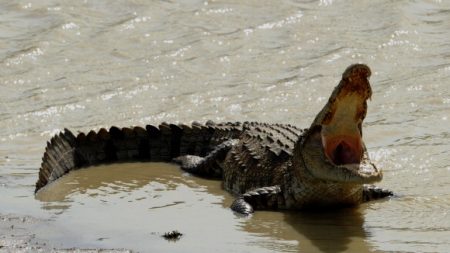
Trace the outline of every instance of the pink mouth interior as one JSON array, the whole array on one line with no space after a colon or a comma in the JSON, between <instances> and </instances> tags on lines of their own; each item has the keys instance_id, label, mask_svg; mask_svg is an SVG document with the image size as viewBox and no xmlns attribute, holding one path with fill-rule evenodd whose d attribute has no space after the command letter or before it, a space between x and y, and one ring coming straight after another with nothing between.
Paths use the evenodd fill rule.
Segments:
<instances>
[{"instance_id":1,"label":"pink mouth interior","mask_svg":"<svg viewBox=\"0 0 450 253\"><path fill-rule=\"evenodd\" d=\"M363 150L360 136L340 135L339 136L327 137L322 136L322 140L324 149L326 155L335 165L354 164L359 164L361 161Z\"/></svg>"}]
</instances>

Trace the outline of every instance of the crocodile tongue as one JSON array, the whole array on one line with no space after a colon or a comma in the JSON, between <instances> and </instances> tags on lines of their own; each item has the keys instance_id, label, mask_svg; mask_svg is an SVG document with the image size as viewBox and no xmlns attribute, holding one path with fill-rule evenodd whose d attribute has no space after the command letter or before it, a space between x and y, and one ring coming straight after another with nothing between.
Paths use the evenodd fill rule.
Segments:
<instances>
[{"instance_id":1,"label":"crocodile tongue","mask_svg":"<svg viewBox=\"0 0 450 253\"><path fill-rule=\"evenodd\" d=\"M361 138L358 136L342 135L331 137L327 137L322 135L322 142L326 156L331 161L336 165L353 164L359 164L361 161L363 150L361 142Z\"/></svg>"}]
</instances>

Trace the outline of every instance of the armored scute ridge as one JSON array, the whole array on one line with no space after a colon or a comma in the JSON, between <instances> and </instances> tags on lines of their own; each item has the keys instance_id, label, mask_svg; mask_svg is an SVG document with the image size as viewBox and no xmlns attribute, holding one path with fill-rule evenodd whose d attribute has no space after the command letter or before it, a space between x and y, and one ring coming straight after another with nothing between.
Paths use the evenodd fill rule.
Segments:
<instances>
[{"instance_id":1,"label":"armored scute ridge","mask_svg":"<svg viewBox=\"0 0 450 253\"><path fill-rule=\"evenodd\" d=\"M178 125L163 123L157 127L150 125L144 127L122 128L112 127L108 130L91 131L87 134L81 133L76 136L66 129L51 139L47 146L39 173L39 179L36 184L36 191L69 172L81 168L99 164L133 161L153 161L176 162L181 164L181 168L196 175L223 180L224 188L238 196L232 205L232 209L240 213L247 214L256 209L298 209L331 206L354 205L370 200L392 195L392 192L370 185L382 179L382 173L370 160L362 138L362 125L367 109L367 102L372 93L369 82L370 70L366 65L356 64L346 69L339 84L334 90L326 104L308 129L302 129L288 124L274 124L254 122L216 123L210 121L204 124Z\"/></svg>"}]
</instances>

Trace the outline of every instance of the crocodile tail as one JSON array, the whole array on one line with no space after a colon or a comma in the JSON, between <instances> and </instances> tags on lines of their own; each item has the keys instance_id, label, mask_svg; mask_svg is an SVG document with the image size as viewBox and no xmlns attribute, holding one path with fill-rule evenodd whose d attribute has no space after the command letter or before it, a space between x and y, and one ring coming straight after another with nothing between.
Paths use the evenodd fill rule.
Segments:
<instances>
[{"instance_id":1,"label":"crocodile tail","mask_svg":"<svg viewBox=\"0 0 450 253\"><path fill-rule=\"evenodd\" d=\"M205 125L194 123L190 126L186 125L178 125L163 123L157 127L148 124L145 128L140 127L124 128L112 127L108 130L102 128L98 132L80 133L76 136L67 129L51 138L44 153L35 192L51 182L73 170L94 165L118 162L148 161L161 162L170 162L173 158L183 155L192 155L205 156L217 144L227 139L236 138L241 132L241 127L236 123L216 124L209 122Z\"/></svg>"},{"instance_id":2,"label":"crocodile tail","mask_svg":"<svg viewBox=\"0 0 450 253\"><path fill-rule=\"evenodd\" d=\"M36 184L35 192L36 192L48 183L60 177L72 169L76 168L77 165L75 153L76 139L75 137L69 130L65 129L65 130L52 138L47 144L45 152L43 156L41 166L39 172L39 176L38 180Z\"/></svg>"}]
</instances>

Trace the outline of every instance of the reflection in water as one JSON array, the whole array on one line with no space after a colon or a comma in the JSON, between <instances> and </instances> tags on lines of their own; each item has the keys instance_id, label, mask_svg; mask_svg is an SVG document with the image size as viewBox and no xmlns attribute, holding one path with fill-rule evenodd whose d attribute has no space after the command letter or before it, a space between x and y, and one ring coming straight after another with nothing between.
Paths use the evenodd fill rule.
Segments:
<instances>
[{"instance_id":1,"label":"reflection in water","mask_svg":"<svg viewBox=\"0 0 450 253\"><path fill-rule=\"evenodd\" d=\"M116 163L118 164L104 165L86 168L71 172L43 189L36 194L36 199L42 201L44 209L66 209L70 207L70 203L75 195L85 195L92 198L104 199L111 195L120 195L129 194L134 191L138 191L145 186L151 186L151 191L145 191L148 195L135 199L139 201L154 198L160 198L163 191L175 191L181 185L185 185L191 188L199 188L200 191L205 187L198 184L186 173L182 174L178 166L165 163ZM174 201L173 203L152 207L159 208L183 203L183 201Z\"/></svg>"},{"instance_id":2,"label":"reflection in water","mask_svg":"<svg viewBox=\"0 0 450 253\"><path fill-rule=\"evenodd\" d=\"M360 213L352 209L343 209L330 212L308 213L310 212L300 213L291 213L286 215L285 218L286 222L290 224L301 234L305 237L300 243L302 247L302 243L306 244L311 243L317 248L324 252L340 252L348 250L349 246L355 238L359 239L359 247L357 248L353 245L353 249L359 249L356 251L365 252L369 250L365 243L361 243L361 239L366 237L366 234L363 228L363 218Z\"/></svg>"},{"instance_id":3,"label":"reflection in water","mask_svg":"<svg viewBox=\"0 0 450 253\"><path fill-rule=\"evenodd\" d=\"M284 244L285 251L293 251L309 252L313 251L328 252L342 252L351 248L360 252L369 252L369 246L362 240L366 238L367 234L363 227L364 221L363 216L355 209L342 209L327 212L323 211L283 212L258 212L253 215L252 219L247 221L242 224L242 228L246 231L259 235L259 236L272 238L286 242L297 242L299 243ZM278 244L267 244L266 247L273 250L280 250Z\"/></svg>"}]
</instances>

